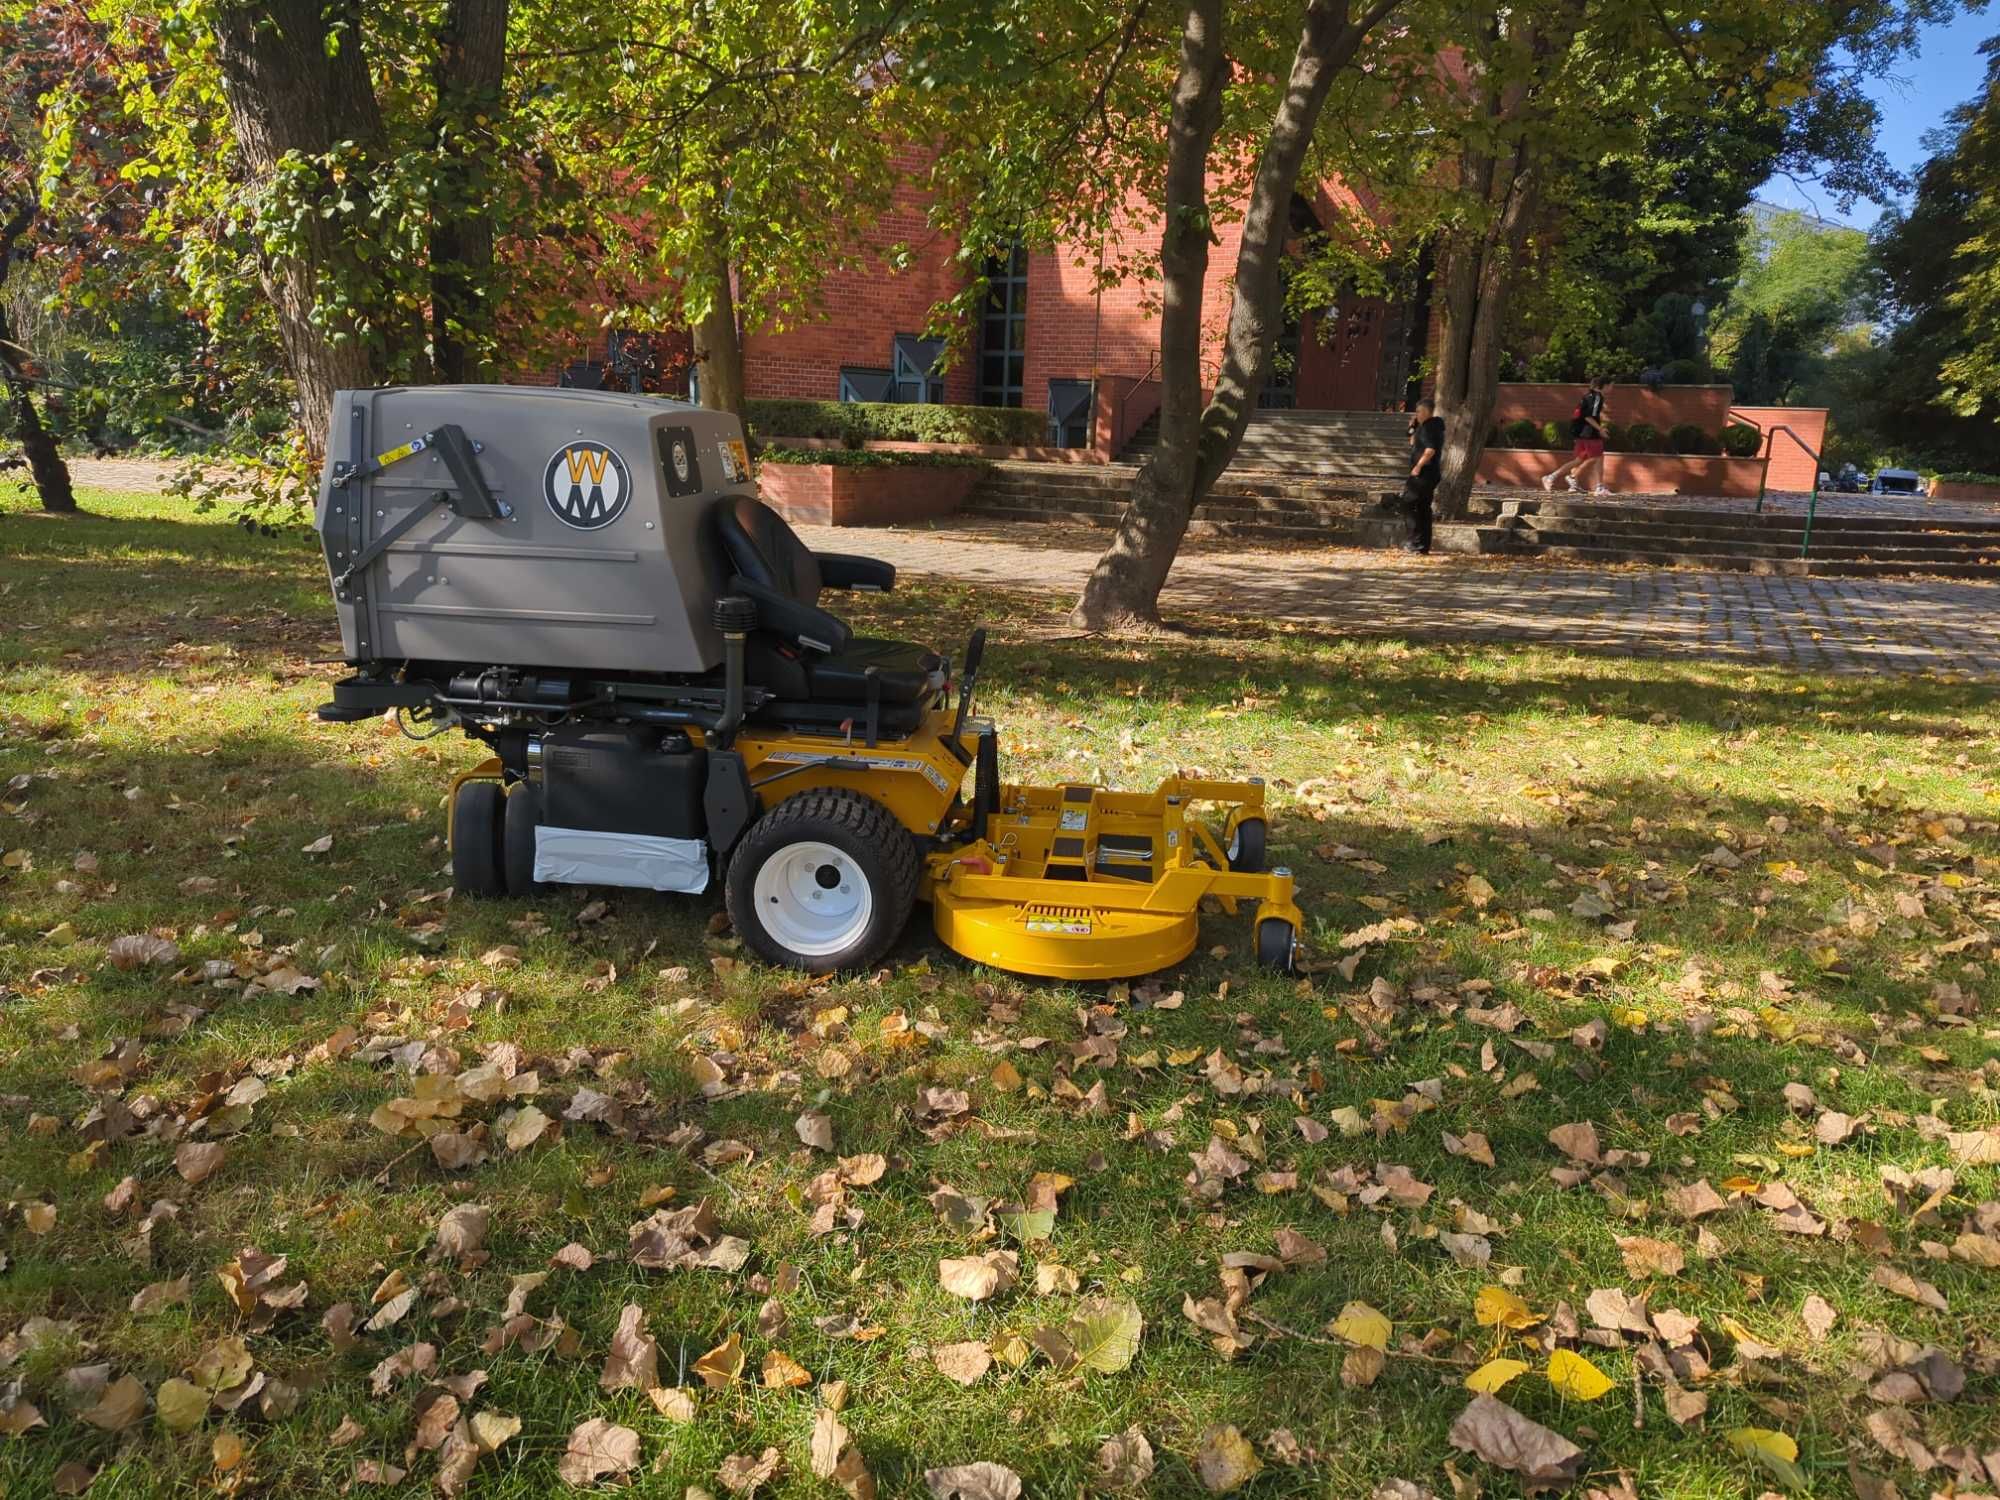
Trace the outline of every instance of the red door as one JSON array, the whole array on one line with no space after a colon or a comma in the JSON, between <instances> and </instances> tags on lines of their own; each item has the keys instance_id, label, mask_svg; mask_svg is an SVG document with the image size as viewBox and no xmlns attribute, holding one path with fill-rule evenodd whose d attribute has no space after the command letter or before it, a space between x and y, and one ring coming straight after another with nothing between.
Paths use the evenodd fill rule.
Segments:
<instances>
[{"instance_id":1,"label":"red door","mask_svg":"<svg viewBox=\"0 0 2000 1500\"><path fill-rule=\"evenodd\" d=\"M1303 321L1298 365L1296 405L1300 408L1330 410L1374 410L1387 304L1380 298L1348 298L1328 314L1312 314ZM1323 320L1330 316L1335 320L1331 329L1323 329Z\"/></svg>"}]
</instances>

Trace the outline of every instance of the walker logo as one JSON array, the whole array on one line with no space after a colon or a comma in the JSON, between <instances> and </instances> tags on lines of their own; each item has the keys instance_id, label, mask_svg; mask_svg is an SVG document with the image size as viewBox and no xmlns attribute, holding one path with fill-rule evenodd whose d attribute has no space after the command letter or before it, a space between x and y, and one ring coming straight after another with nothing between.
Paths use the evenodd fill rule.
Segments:
<instances>
[{"instance_id":1,"label":"walker logo","mask_svg":"<svg viewBox=\"0 0 2000 1500\"><path fill-rule=\"evenodd\" d=\"M578 440L557 451L548 462L543 489L549 507L558 520L576 529L593 530L608 526L622 514L630 500L631 488L628 471L620 456L606 445Z\"/></svg>"}]
</instances>

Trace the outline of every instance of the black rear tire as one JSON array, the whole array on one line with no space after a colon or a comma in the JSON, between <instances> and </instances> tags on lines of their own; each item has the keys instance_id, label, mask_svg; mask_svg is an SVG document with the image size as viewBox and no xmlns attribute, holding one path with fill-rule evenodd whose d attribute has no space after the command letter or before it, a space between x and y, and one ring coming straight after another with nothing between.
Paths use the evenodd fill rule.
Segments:
<instances>
[{"instance_id":1,"label":"black rear tire","mask_svg":"<svg viewBox=\"0 0 2000 1500\"><path fill-rule=\"evenodd\" d=\"M1262 967L1281 973L1290 973L1293 968L1296 943L1296 931L1293 923L1286 919L1273 917L1259 921L1254 928L1258 962Z\"/></svg>"},{"instance_id":2,"label":"black rear tire","mask_svg":"<svg viewBox=\"0 0 2000 1500\"><path fill-rule=\"evenodd\" d=\"M511 896L522 897L547 889L535 881L534 874L537 829L540 812L539 790L532 784L520 782L506 796L503 817L502 857L506 890Z\"/></svg>"},{"instance_id":3,"label":"black rear tire","mask_svg":"<svg viewBox=\"0 0 2000 1500\"><path fill-rule=\"evenodd\" d=\"M817 974L870 967L888 952L902 932L914 906L921 862L916 840L884 807L854 790L813 790L790 797L755 820L731 854L724 882L727 909L737 933L751 950L770 963ZM852 912L851 920L822 915L812 908L815 888L826 891L831 907ZM810 880L786 881L780 861L804 859L812 867ZM858 880L865 888L865 911L859 909L863 893L850 888Z\"/></svg>"},{"instance_id":4,"label":"black rear tire","mask_svg":"<svg viewBox=\"0 0 2000 1500\"><path fill-rule=\"evenodd\" d=\"M454 805L451 834L451 852L454 889L460 894L484 898L500 897L507 893L501 858L502 806L504 800L501 786L496 781L470 781L460 785Z\"/></svg>"},{"instance_id":5,"label":"black rear tire","mask_svg":"<svg viewBox=\"0 0 2000 1500\"><path fill-rule=\"evenodd\" d=\"M1263 818L1252 817L1241 820L1232 834L1227 850L1229 867L1236 872L1261 873L1266 869L1268 825Z\"/></svg>"}]
</instances>

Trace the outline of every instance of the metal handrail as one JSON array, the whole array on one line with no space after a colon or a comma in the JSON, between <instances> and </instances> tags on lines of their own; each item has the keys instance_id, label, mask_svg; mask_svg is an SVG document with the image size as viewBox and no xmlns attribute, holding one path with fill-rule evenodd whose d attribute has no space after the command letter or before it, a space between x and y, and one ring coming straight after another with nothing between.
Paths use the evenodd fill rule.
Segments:
<instances>
[{"instance_id":1,"label":"metal handrail","mask_svg":"<svg viewBox=\"0 0 2000 1500\"><path fill-rule=\"evenodd\" d=\"M1767 447L1764 478L1760 480L1760 491L1755 511L1762 513L1770 455L1768 449L1778 433L1783 433L1802 449L1813 462L1813 483L1803 531L1800 556L1803 560L1808 554L1816 511L1820 474L1823 462L1820 454L1811 448L1789 426L1780 424L1772 427L1767 434Z\"/></svg>"},{"instance_id":2,"label":"metal handrail","mask_svg":"<svg viewBox=\"0 0 2000 1500\"><path fill-rule=\"evenodd\" d=\"M1130 387L1119 394L1114 421L1114 430L1123 428L1125 415L1131 398L1144 384L1153 379L1161 361L1161 355L1156 352L1148 368Z\"/></svg>"}]
</instances>

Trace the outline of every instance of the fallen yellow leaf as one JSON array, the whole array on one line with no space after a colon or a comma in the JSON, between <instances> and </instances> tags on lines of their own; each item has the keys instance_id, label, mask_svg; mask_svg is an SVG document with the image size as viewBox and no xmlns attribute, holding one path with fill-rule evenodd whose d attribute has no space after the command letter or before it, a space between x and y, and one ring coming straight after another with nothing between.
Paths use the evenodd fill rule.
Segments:
<instances>
[{"instance_id":1,"label":"fallen yellow leaf","mask_svg":"<svg viewBox=\"0 0 2000 1500\"><path fill-rule=\"evenodd\" d=\"M1494 1358L1466 1377L1464 1385L1469 1390L1490 1395L1496 1394L1507 1384L1530 1368L1526 1362L1509 1358Z\"/></svg>"},{"instance_id":2,"label":"fallen yellow leaf","mask_svg":"<svg viewBox=\"0 0 2000 1500\"><path fill-rule=\"evenodd\" d=\"M1553 1387L1564 1396L1584 1401L1597 1401L1613 1388L1613 1382L1587 1359L1569 1350L1557 1349L1550 1357L1546 1373Z\"/></svg>"}]
</instances>

